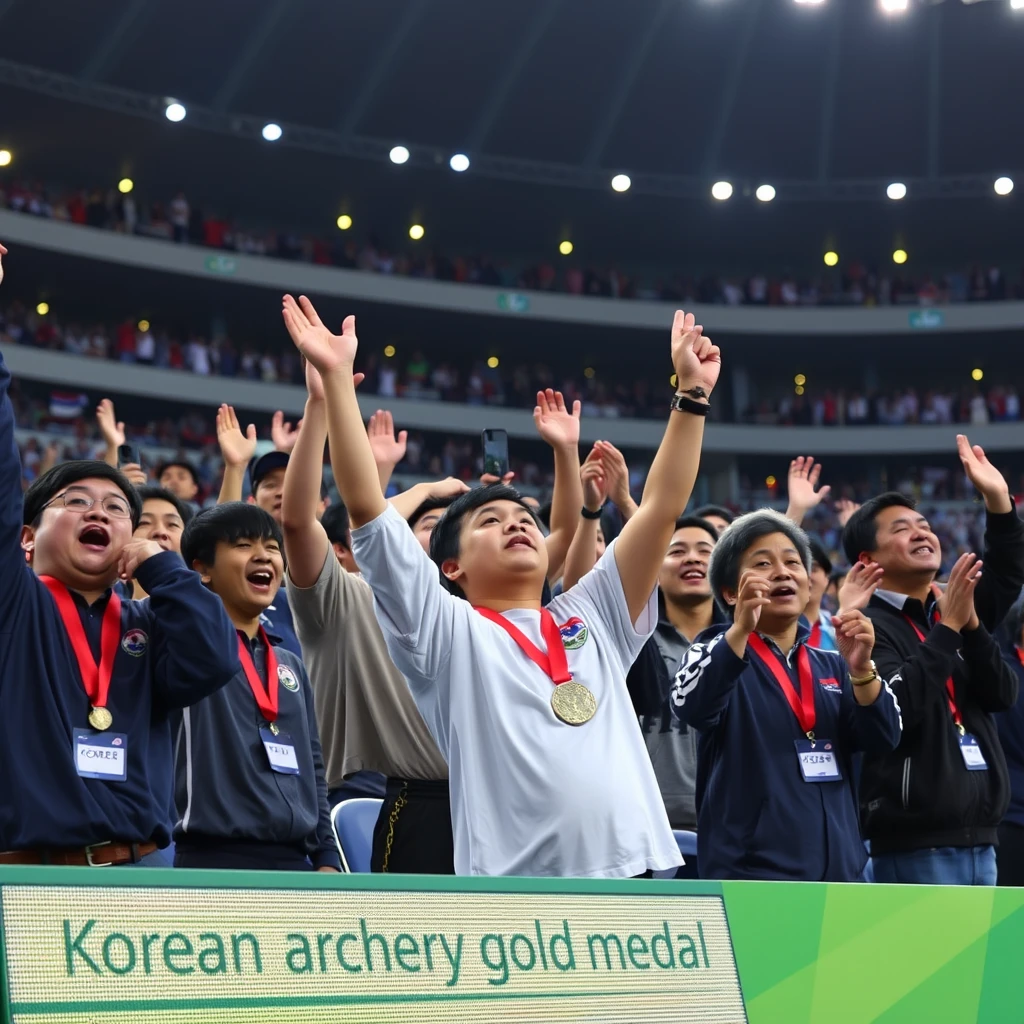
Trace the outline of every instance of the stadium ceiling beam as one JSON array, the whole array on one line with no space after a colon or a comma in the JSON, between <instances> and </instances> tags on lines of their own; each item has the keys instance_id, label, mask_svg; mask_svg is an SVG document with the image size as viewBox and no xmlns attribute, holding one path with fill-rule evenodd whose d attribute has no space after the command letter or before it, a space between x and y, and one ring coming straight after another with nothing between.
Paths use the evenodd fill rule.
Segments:
<instances>
[{"instance_id":1,"label":"stadium ceiling beam","mask_svg":"<svg viewBox=\"0 0 1024 1024\"><path fill-rule=\"evenodd\" d=\"M475 154L480 150L486 141L512 88L525 69L529 60L553 19L564 4L564 0L545 0L534 16L520 44L501 77L494 85L466 141L467 152Z\"/></svg>"},{"instance_id":2,"label":"stadium ceiling beam","mask_svg":"<svg viewBox=\"0 0 1024 1024\"><path fill-rule=\"evenodd\" d=\"M928 11L928 101L926 169L929 178L934 179L939 177L941 133L942 69L942 28L944 7Z\"/></svg>"},{"instance_id":3,"label":"stadium ceiling beam","mask_svg":"<svg viewBox=\"0 0 1024 1024\"><path fill-rule=\"evenodd\" d=\"M274 31L282 21L290 5L288 0L279 0L267 8L263 16L250 34L242 52L230 69L214 100L213 106L215 110L222 113L227 111L237 94L253 64Z\"/></svg>"},{"instance_id":4,"label":"stadium ceiling beam","mask_svg":"<svg viewBox=\"0 0 1024 1024\"><path fill-rule=\"evenodd\" d=\"M0 58L0 84L120 114L163 123L165 100L161 97L100 83L89 83L53 72ZM560 187L608 191L610 170L520 158L481 154L473 160L472 173L483 178ZM359 136L345 137L341 132L282 122L283 137L276 145L352 159L386 162L394 140ZM889 178L863 178L841 180L793 179L775 180L776 202L883 202ZM193 129L254 142L264 146L262 131L266 118L227 113L189 104L186 120L175 128L184 132ZM993 173L980 173L935 178L903 178L913 199L992 197ZM631 192L670 199L707 200L711 179L705 176L684 176L633 171ZM437 146L411 145L408 166L436 171L446 150ZM760 182L733 179L737 197ZM1015 175L1024 179L1024 167Z\"/></svg>"},{"instance_id":5,"label":"stadium ceiling beam","mask_svg":"<svg viewBox=\"0 0 1024 1024\"><path fill-rule=\"evenodd\" d=\"M114 66L116 62L137 37L152 7L152 0L133 0L124 10L93 52L84 66L80 76L87 82L102 80Z\"/></svg>"},{"instance_id":6,"label":"stadium ceiling beam","mask_svg":"<svg viewBox=\"0 0 1024 1024\"><path fill-rule=\"evenodd\" d=\"M362 86L351 102L347 104L345 113L339 124L338 129L342 136L347 139L353 138L357 127L363 118L377 90L386 78L408 38L425 12L429 0L406 0L405 12L373 67L365 78Z\"/></svg>"},{"instance_id":7,"label":"stadium ceiling beam","mask_svg":"<svg viewBox=\"0 0 1024 1024\"><path fill-rule=\"evenodd\" d=\"M583 165L590 169L599 166L605 150L622 113L636 79L656 38L670 13L679 9L678 0L662 0L647 29L638 36L624 63L605 115L597 126L588 144Z\"/></svg>"},{"instance_id":8,"label":"stadium ceiling beam","mask_svg":"<svg viewBox=\"0 0 1024 1024\"><path fill-rule=\"evenodd\" d=\"M710 177L717 172L721 148L726 136L729 122L738 94L742 74L753 39L763 0L751 0L746 13L746 18L734 51L725 87L722 94L711 140L707 147L703 167L705 175Z\"/></svg>"},{"instance_id":9,"label":"stadium ceiling beam","mask_svg":"<svg viewBox=\"0 0 1024 1024\"><path fill-rule=\"evenodd\" d=\"M822 90L819 123L818 180L822 182L828 180L832 145L832 129L835 117L835 104L840 67L844 12L849 5L839 4L831 11L832 23L825 68L825 77Z\"/></svg>"}]
</instances>

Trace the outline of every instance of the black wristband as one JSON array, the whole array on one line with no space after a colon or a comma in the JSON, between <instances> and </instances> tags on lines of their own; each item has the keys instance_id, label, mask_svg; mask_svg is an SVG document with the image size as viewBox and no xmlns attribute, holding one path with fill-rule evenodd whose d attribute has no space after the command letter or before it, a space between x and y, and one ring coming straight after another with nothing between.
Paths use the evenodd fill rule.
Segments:
<instances>
[{"instance_id":1,"label":"black wristband","mask_svg":"<svg viewBox=\"0 0 1024 1024\"><path fill-rule=\"evenodd\" d=\"M601 518L603 511L603 506L599 509L595 511L591 511L585 505L581 510L581 515L584 519L591 520L597 520Z\"/></svg>"},{"instance_id":2,"label":"black wristband","mask_svg":"<svg viewBox=\"0 0 1024 1024\"><path fill-rule=\"evenodd\" d=\"M684 395L678 393L674 395L670 404L670 410L690 413L695 415L704 416L708 415L710 408L709 404L696 401Z\"/></svg>"}]
</instances>

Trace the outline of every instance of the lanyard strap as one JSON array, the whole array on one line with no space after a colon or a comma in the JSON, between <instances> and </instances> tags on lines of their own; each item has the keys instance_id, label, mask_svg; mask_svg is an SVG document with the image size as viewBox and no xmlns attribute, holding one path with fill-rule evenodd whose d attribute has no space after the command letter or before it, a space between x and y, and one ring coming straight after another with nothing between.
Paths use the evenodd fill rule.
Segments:
<instances>
[{"instance_id":1,"label":"lanyard strap","mask_svg":"<svg viewBox=\"0 0 1024 1024\"><path fill-rule=\"evenodd\" d=\"M503 629L529 658L546 673L555 685L572 680L560 631L550 611L542 609L540 613L541 630L548 652L542 651L516 626L499 613L487 608L475 607L477 612Z\"/></svg>"},{"instance_id":2,"label":"lanyard strap","mask_svg":"<svg viewBox=\"0 0 1024 1024\"><path fill-rule=\"evenodd\" d=\"M780 686L802 730L812 739L816 718L816 710L814 700L814 684L806 645L801 645L797 654L797 666L800 685L800 695L796 691L788 672L762 638L756 634L751 634L748 639L748 644L771 672Z\"/></svg>"},{"instance_id":3,"label":"lanyard strap","mask_svg":"<svg viewBox=\"0 0 1024 1024\"><path fill-rule=\"evenodd\" d=\"M1019 645L1015 645L1015 649L1018 659L1023 667L1024 665L1024 652Z\"/></svg>"},{"instance_id":4,"label":"lanyard strap","mask_svg":"<svg viewBox=\"0 0 1024 1024\"><path fill-rule=\"evenodd\" d=\"M819 648L821 643L822 629L820 622L816 621L812 626L807 644L812 647Z\"/></svg>"},{"instance_id":5,"label":"lanyard strap","mask_svg":"<svg viewBox=\"0 0 1024 1024\"><path fill-rule=\"evenodd\" d=\"M947 679L945 684L948 704L951 713L955 724L963 734L962 716L956 704L955 699L954 681L951 674ZM908 616L904 614L904 618L910 624L921 643L925 643L926 637L915 622ZM940 615L936 612L936 620L941 621Z\"/></svg>"},{"instance_id":6,"label":"lanyard strap","mask_svg":"<svg viewBox=\"0 0 1024 1024\"><path fill-rule=\"evenodd\" d=\"M99 665L95 660L81 621L78 609L68 588L60 580L44 575L39 577L53 596L77 661L84 689L91 705L97 708L106 708L116 652L121 639L121 600L116 591L111 591L102 620Z\"/></svg>"},{"instance_id":7,"label":"lanyard strap","mask_svg":"<svg viewBox=\"0 0 1024 1024\"><path fill-rule=\"evenodd\" d=\"M279 697L278 660L262 626L258 634L266 649L267 684L263 684L256 669L249 643L242 633L238 633L238 643L239 657L245 674L257 704L266 721L273 723L278 718Z\"/></svg>"}]
</instances>

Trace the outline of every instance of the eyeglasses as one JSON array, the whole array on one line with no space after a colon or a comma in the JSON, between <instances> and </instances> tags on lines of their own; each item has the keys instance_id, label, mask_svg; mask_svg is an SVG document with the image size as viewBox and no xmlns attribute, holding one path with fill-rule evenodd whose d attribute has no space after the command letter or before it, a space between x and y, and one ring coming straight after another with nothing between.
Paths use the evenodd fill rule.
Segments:
<instances>
[{"instance_id":1,"label":"eyeglasses","mask_svg":"<svg viewBox=\"0 0 1024 1024\"><path fill-rule=\"evenodd\" d=\"M92 509L97 500L85 494L66 492L56 496L44 504L44 508L59 502L67 509L74 512L83 514ZM125 500L112 496L108 496L100 500L101 507L105 513L114 518L121 518L130 519L132 515L131 509Z\"/></svg>"}]
</instances>

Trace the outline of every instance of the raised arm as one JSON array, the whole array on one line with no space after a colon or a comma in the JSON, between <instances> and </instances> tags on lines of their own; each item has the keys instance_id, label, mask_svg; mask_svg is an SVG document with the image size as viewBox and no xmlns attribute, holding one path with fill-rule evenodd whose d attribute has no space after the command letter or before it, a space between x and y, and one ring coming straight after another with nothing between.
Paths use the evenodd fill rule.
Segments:
<instances>
[{"instance_id":1,"label":"raised arm","mask_svg":"<svg viewBox=\"0 0 1024 1024\"><path fill-rule=\"evenodd\" d=\"M116 414L113 402L108 398L103 398L96 409L96 419L105 443L103 461L114 468L118 467L118 447L126 443L126 437L124 423L116 419Z\"/></svg>"},{"instance_id":2,"label":"raised arm","mask_svg":"<svg viewBox=\"0 0 1024 1024\"><path fill-rule=\"evenodd\" d=\"M689 411L672 411L662 441L649 472L639 510L626 524L615 544L615 556L630 615L635 621L651 597L678 516L685 510L698 471L705 416ZM703 328L695 323L694 315L678 310L673 323L671 342L672 359L677 378L677 393L686 401L706 405L721 372L720 350L702 335Z\"/></svg>"},{"instance_id":3,"label":"raised arm","mask_svg":"<svg viewBox=\"0 0 1024 1024\"><path fill-rule=\"evenodd\" d=\"M799 527L809 511L822 502L830 492L830 486L817 487L822 467L812 456L800 456L791 461L788 477L788 504L785 516Z\"/></svg>"},{"instance_id":4,"label":"raised arm","mask_svg":"<svg viewBox=\"0 0 1024 1024\"><path fill-rule=\"evenodd\" d=\"M230 405L222 404L218 410L216 418L217 437L224 462L224 470L221 489L218 498L218 504L242 500L244 479L247 467L255 452L257 444L257 437L255 425L249 423L246 434L242 433L235 410Z\"/></svg>"},{"instance_id":5,"label":"raised arm","mask_svg":"<svg viewBox=\"0 0 1024 1024\"><path fill-rule=\"evenodd\" d=\"M367 427L367 434L376 464L381 491L386 494L388 485L395 467L405 457L407 444L407 431L400 431L396 436L392 414L386 410L377 410L370 418Z\"/></svg>"},{"instance_id":6,"label":"raised arm","mask_svg":"<svg viewBox=\"0 0 1024 1024\"><path fill-rule=\"evenodd\" d=\"M564 571L562 575L563 592L568 590L593 569L597 559L597 535L600 524L600 518L590 518L582 514L582 510L592 513L599 513L606 498L604 467L596 445L585 461L580 471L583 501L576 531L566 557Z\"/></svg>"},{"instance_id":7,"label":"raised arm","mask_svg":"<svg viewBox=\"0 0 1024 1024\"><path fill-rule=\"evenodd\" d=\"M549 579L557 579L564 564L571 543L575 534L583 498L578 448L580 431L580 402L576 400L571 411L566 407L562 393L548 389L537 393L537 404L534 411L534 419L540 436L552 447L554 455L554 486L550 522L550 532L546 540L549 563Z\"/></svg>"},{"instance_id":8,"label":"raised arm","mask_svg":"<svg viewBox=\"0 0 1024 1024\"><path fill-rule=\"evenodd\" d=\"M325 531L317 518L323 472L323 456L327 435L327 417L323 383L317 370L307 360L306 369L307 397L302 427L291 453L285 473L281 512L288 576L296 586L305 589L315 584L330 553L330 544Z\"/></svg>"},{"instance_id":9,"label":"raised arm","mask_svg":"<svg viewBox=\"0 0 1024 1024\"><path fill-rule=\"evenodd\" d=\"M322 322L308 298L302 295L297 303L291 295L285 295L283 306L283 317L292 340L307 359L320 372L324 387L332 469L340 494L348 510L352 527L357 528L377 518L386 507L372 450L364 426L355 391L353 364L358 345L354 315L345 319L341 335L332 335Z\"/></svg>"}]
</instances>

